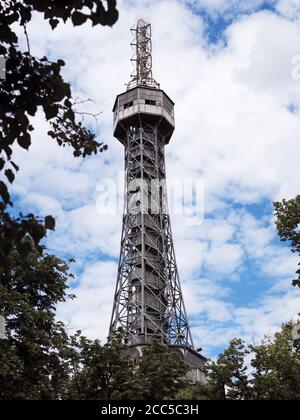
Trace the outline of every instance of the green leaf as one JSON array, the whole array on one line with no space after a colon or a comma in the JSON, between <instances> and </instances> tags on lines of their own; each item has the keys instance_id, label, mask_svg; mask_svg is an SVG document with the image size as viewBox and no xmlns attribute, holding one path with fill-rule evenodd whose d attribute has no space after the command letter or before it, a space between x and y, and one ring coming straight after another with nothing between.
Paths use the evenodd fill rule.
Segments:
<instances>
[{"instance_id":1,"label":"green leaf","mask_svg":"<svg viewBox=\"0 0 300 420\"><path fill-rule=\"evenodd\" d=\"M45 225L46 229L51 230L55 230L55 220L52 216L49 216L45 217Z\"/></svg>"},{"instance_id":2,"label":"green leaf","mask_svg":"<svg viewBox=\"0 0 300 420\"><path fill-rule=\"evenodd\" d=\"M10 183L14 183L13 182L15 178L15 176L12 170L11 169L7 169L5 172L5 174Z\"/></svg>"},{"instance_id":3,"label":"green leaf","mask_svg":"<svg viewBox=\"0 0 300 420\"><path fill-rule=\"evenodd\" d=\"M17 172L19 171L19 166L17 165L12 161L10 163Z\"/></svg>"},{"instance_id":4,"label":"green leaf","mask_svg":"<svg viewBox=\"0 0 300 420\"><path fill-rule=\"evenodd\" d=\"M72 21L74 26L79 26L83 24L87 21L88 16L80 12L76 11L72 14Z\"/></svg>"},{"instance_id":5,"label":"green leaf","mask_svg":"<svg viewBox=\"0 0 300 420\"><path fill-rule=\"evenodd\" d=\"M32 242L27 240L24 240L17 243L17 249L21 256L25 257L30 253L34 250L33 249Z\"/></svg>"},{"instance_id":6,"label":"green leaf","mask_svg":"<svg viewBox=\"0 0 300 420\"><path fill-rule=\"evenodd\" d=\"M54 139L56 138L56 135L54 131L50 130L49 132L48 130L48 135Z\"/></svg>"},{"instance_id":7,"label":"green leaf","mask_svg":"<svg viewBox=\"0 0 300 420\"><path fill-rule=\"evenodd\" d=\"M8 204L10 200L10 196L8 192L7 186L3 183L5 182L0 181L0 194L3 200L6 204Z\"/></svg>"},{"instance_id":8,"label":"green leaf","mask_svg":"<svg viewBox=\"0 0 300 420\"><path fill-rule=\"evenodd\" d=\"M32 224L31 227L30 232L31 230L31 235L36 244L38 244L45 235L46 234L44 226L36 222Z\"/></svg>"},{"instance_id":9,"label":"green leaf","mask_svg":"<svg viewBox=\"0 0 300 420\"><path fill-rule=\"evenodd\" d=\"M64 118L67 119L68 119L72 121L73 123L75 120L75 115L74 111L71 110L73 109L69 109L66 113L65 111Z\"/></svg>"},{"instance_id":10,"label":"green leaf","mask_svg":"<svg viewBox=\"0 0 300 420\"><path fill-rule=\"evenodd\" d=\"M48 8L49 5L47 0L32 0L31 2L33 5L34 9L35 9L40 12L46 12Z\"/></svg>"},{"instance_id":11,"label":"green leaf","mask_svg":"<svg viewBox=\"0 0 300 420\"><path fill-rule=\"evenodd\" d=\"M68 108L71 108L72 106L72 104L69 99L67 99L64 101L64 105Z\"/></svg>"},{"instance_id":12,"label":"green leaf","mask_svg":"<svg viewBox=\"0 0 300 420\"><path fill-rule=\"evenodd\" d=\"M35 116L35 115L37 111L37 107L34 103L30 103L29 105L28 103L27 111L30 116Z\"/></svg>"},{"instance_id":13,"label":"green leaf","mask_svg":"<svg viewBox=\"0 0 300 420\"><path fill-rule=\"evenodd\" d=\"M2 170L5 165L5 163L4 159L0 158L0 170Z\"/></svg>"},{"instance_id":14,"label":"green leaf","mask_svg":"<svg viewBox=\"0 0 300 420\"><path fill-rule=\"evenodd\" d=\"M17 139L19 145L23 148L27 150L28 150L31 144L31 138L29 134L27 133Z\"/></svg>"},{"instance_id":15,"label":"green leaf","mask_svg":"<svg viewBox=\"0 0 300 420\"><path fill-rule=\"evenodd\" d=\"M53 31L58 25L59 23L59 20L54 18L51 18L49 21L50 25Z\"/></svg>"},{"instance_id":16,"label":"green leaf","mask_svg":"<svg viewBox=\"0 0 300 420\"><path fill-rule=\"evenodd\" d=\"M55 118L57 116L59 108L58 109L58 105L54 105L52 106L44 106L44 110L46 117L47 121L48 120Z\"/></svg>"}]
</instances>

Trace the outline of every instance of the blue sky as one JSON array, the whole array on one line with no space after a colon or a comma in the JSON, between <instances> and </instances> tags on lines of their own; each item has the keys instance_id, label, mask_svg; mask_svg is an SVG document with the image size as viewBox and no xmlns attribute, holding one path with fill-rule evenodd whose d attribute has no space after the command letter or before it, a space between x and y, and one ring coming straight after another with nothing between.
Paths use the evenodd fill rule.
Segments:
<instances>
[{"instance_id":1,"label":"blue sky","mask_svg":"<svg viewBox=\"0 0 300 420\"><path fill-rule=\"evenodd\" d=\"M277 13L276 6L277 0L261 1L256 2L252 1L249 5L249 2L231 1L233 2L217 2L214 7L209 6L210 1L206 2L196 1L191 0L190 2L187 2L193 13L201 16L205 24L204 35L209 43L213 44L222 41L226 43L226 35L225 37L226 28L238 19L251 13L266 10Z\"/></svg>"},{"instance_id":2,"label":"blue sky","mask_svg":"<svg viewBox=\"0 0 300 420\"><path fill-rule=\"evenodd\" d=\"M274 226L272 202L299 194L299 131L300 81L293 77L293 57L300 55L300 9L298 0L264 1L208 0L141 0L137 2L123 0L119 2L120 19L114 28L60 27L53 32L44 28L42 20L36 17L28 29L33 53L40 56L46 55L66 60L65 76L71 83L76 96L94 99L85 110L102 111L98 128L92 121L87 121L110 147L105 154L83 160L74 159L70 150L62 150L46 137L48 126L40 116L36 118L34 140L30 154L17 148L16 155L22 169L13 189L20 209L34 211L40 215L53 214L57 220L57 232L48 236L47 247L61 257L75 257L77 262L71 266L76 277L71 286L78 299L58 307L58 314L72 329L82 329L89 337L106 339L116 279L121 229L121 213L104 216L97 211L97 201L102 197L97 185L102 185L105 179L118 180L123 167L123 148L112 136L112 108L116 94L123 91L131 73L130 28L140 16L152 22L153 30L155 77L176 103L176 131L167 150L168 181L201 178L204 185L205 219L199 226L189 226L182 215L172 215L173 232L180 276L196 345L203 347L205 355L213 356L223 349L231 338L242 337L249 341L258 341L266 334L273 334L282 323L296 316L300 308L300 291L290 287L298 261L287 246L279 242Z\"/></svg>"}]
</instances>

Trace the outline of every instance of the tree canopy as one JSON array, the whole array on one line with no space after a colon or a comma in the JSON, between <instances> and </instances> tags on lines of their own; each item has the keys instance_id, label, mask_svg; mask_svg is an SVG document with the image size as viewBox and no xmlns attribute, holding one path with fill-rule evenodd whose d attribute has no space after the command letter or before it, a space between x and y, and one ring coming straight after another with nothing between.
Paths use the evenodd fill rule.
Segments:
<instances>
[{"instance_id":1,"label":"tree canopy","mask_svg":"<svg viewBox=\"0 0 300 420\"><path fill-rule=\"evenodd\" d=\"M5 273L1 273L0 296L0 314L4 316L6 323L6 339L0 339L0 399L57 399L62 397L62 391L68 372L66 359L69 338L63 324L55 320L56 310L56 305L73 297L67 295L67 282L72 276L69 272L69 268L66 262L46 253L42 255L37 251L33 251L22 257L16 250L12 250L8 255Z\"/></svg>"},{"instance_id":2,"label":"tree canopy","mask_svg":"<svg viewBox=\"0 0 300 420\"><path fill-rule=\"evenodd\" d=\"M176 397L194 400L300 400L300 353L299 340L295 340L293 336L293 330L298 327L292 322L283 326L281 331L273 337L267 337L258 345L247 345L240 339L231 340L228 348L219 356L215 362L210 362L206 367L207 382L203 384L190 385L179 392Z\"/></svg>"},{"instance_id":3,"label":"tree canopy","mask_svg":"<svg viewBox=\"0 0 300 420\"><path fill-rule=\"evenodd\" d=\"M50 254L43 248L41 253L33 249L23 256L14 249L8 254L5 272L0 273L0 316L4 316L6 323L6 338L0 335L0 399L37 400L69 400L158 399L174 398L177 392L186 384L185 377L187 370L166 345L156 342L144 350L142 360L138 369L126 347L124 334L121 330L105 344L88 339L79 331L74 335L70 334L64 324L56 320L57 303L63 304L68 300L76 297L68 293L68 281L73 279L68 263Z\"/></svg>"},{"instance_id":4,"label":"tree canopy","mask_svg":"<svg viewBox=\"0 0 300 420\"><path fill-rule=\"evenodd\" d=\"M0 181L0 266L5 266L7 254L14 248L23 255L30 251L29 247L33 243L37 246L48 230L53 230L55 226L55 220L49 215L43 220L31 214L15 216L10 210L13 203L9 191L9 184L13 183L19 168L13 159L13 152L15 145L28 150L31 144L34 127L32 118L36 115L39 109L43 110L46 120L50 121L51 127L48 137L55 139L60 146L71 146L75 157L83 157L105 150L106 146L76 118L76 111L70 85L61 77L61 69L65 64L63 60L52 62L46 57L36 57L32 55L27 29L34 13L42 14L46 25L49 24L53 30L60 24L71 21L75 27L90 22L93 26L100 25L112 26L118 19L118 13L115 0L102 1L94 0L0 0L0 56L4 57L6 64L6 78L0 81L0 171L4 174ZM27 51L21 50L19 45L18 30L21 26L27 41ZM22 238L29 235L34 242L23 242Z\"/></svg>"},{"instance_id":5,"label":"tree canopy","mask_svg":"<svg viewBox=\"0 0 300 420\"><path fill-rule=\"evenodd\" d=\"M165 345L158 341L154 341L151 345L144 348L142 358L131 383L131 387L125 395L128 399L149 400L163 400L174 399L178 391L185 387L188 383L186 377L188 370L187 366Z\"/></svg>"},{"instance_id":6,"label":"tree canopy","mask_svg":"<svg viewBox=\"0 0 300 420\"><path fill-rule=\"evenodd\" d=\"M8 255L6 271L1 274L0 297L0 315L4 315L6 322L6 339L0 338L0 399L45 400L167 400L176 399L209 400L300 400L300 355L299 324L290 323L283 326L282 330L273 337L265 338L261 344L248 346L240 339L232 340L228 348L215 361L208 363L205 369L207 379L206 383L192 385L186 380L187 368L166 345L156 341L144 348L142 358L138 366L130 355L124 339L124 333L120 330L107 344L87 339L79 332L72 336L64 324L56 320L56 305L74 297L68 294L68 282L72 277L67 262L48 254L44 248L42 254L33 250L23 257L14 249Z\"/></svg>"},{"instance_id":7,"label":"tree canopy","mask_svg":"<svg viewBox=\"0 0 300 420\"><path fill-rule=\"evenodd\" d=\"M300 194L294 199L288 200L284 200L281 202L276 202L275 205L276 226L278 231L279 236L281 240L285 242L289 241L291 245L291 251L299 255L300 257ZM300 269L297 270L298 278L293 281L293 285L300 287ZM299 268L300 266L300 261L299 263Z\"/></svg>"}]
</instances>

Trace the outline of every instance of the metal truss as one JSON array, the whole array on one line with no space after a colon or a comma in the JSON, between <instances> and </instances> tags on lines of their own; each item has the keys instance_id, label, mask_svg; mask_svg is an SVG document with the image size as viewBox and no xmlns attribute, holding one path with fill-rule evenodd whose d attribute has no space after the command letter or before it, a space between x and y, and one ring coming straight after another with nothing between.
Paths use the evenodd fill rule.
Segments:
<instances>
[{"instance_id":1,"label":"metal truss","mask_svg":"<svg viewBox=\"0 0 300 420\"><path fill-rule=\"evenodd\" d=\"M178 273L172 236L166 189L165 150L165 139L156 123L149 125L145 123L140 118L140 123L133 127L126 128L125 161L126 180L125 185L125 206L118 277L114 300L113 311L110 328L110 336L115 331L121 328L127 332L128 343L134 345L150 343L154 339L158 339L167 344L194 348L185 308Z\"/></svg>"},{"instance_id":2,"label":"metal truss","mask_svg":"<svg viewBox=\"0 0 300 420\"><path fill-rule=\"evenodd\" d=\"M135 27L134 26L131 30L134 35L134 41L130 44L134 50L134 56L131 60L135 66L135 70L131 76L131 80L128 85L128 89L138 86L144 86L156 88L160 87L158 83L153 79L152 66L152 41L151 24L145 22L144 20L140 19Z\"/></svg>"}]
</instances>

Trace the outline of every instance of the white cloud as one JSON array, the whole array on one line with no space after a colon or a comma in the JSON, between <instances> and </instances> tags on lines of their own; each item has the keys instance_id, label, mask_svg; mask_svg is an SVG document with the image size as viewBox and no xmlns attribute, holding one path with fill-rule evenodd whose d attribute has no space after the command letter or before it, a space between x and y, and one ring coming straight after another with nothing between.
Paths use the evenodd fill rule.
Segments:
<instances>
[{"instance_id":1,"label":"white cloud","mask_svg":"<svg viewBox=\"0 0 300 420\"><path fill-rule=\"evenodd\" d=\"M104 343L108 334L115 282L115 278L117 271L117 265L111 262L100 262L87 266L80 279L80 284L71 291L78 297L73 301L66 304L59 305L58 310L58 317L66 322L71 331L81 330L87 336L95 339L100 338Z\"/></svg>"},{"instance_id":2,"label":"white cloud","mask_svg":"<svg viewBox=\"0 0 300 420\"><path fill-rule=\"evenodd\" d=\"M300 4L299 0L280 0L277 5L276 8L280 13L290 19L299 19L300 13Z\"/></svg>"},{"instance_id":3,"label":"white cloud","mask_svg":"<svg viewBox=\"0 0 300 420\"><path fill-rule=\"evenodd\" d=\"M268 296L263 299L260 306L255 308L240 308L235 311L236 320L241 325L245 335L252 338L256 341L259 341L262 336L267 335L271 335L278 331L278 326L284 322L287 322L293 319L299 310L299 301L300 295L299 291L289 291L283 296Z\"/></svg>"}]
</instances>

